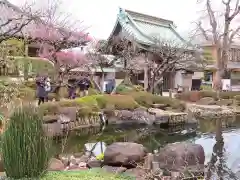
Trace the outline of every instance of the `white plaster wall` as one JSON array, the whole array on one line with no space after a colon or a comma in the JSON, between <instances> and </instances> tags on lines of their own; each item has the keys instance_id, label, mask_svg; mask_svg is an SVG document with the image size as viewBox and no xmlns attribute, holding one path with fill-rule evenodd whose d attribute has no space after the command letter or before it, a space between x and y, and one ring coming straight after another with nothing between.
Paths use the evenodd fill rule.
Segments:
<instances>
[{"instance_id":1,"label":"white plaster wall","mask_svg":"<svg viewBox=\"0 0 240 180\"><path fill-rule=\"evenodd\" d=\"M204 72L194 72L193 77L192 75L192 79L200 79L204 77Z\"/></svg>"},{"instance_id":2,"label":"white plaster wall","mask_svg":"<svg viewBox=\"0 0 240 180\"><path fill-rule=\"evenodd\" d=\"M183 87L185 87L186 88L187 86L190 92L192 85L192 74L183 74Z\"/></svg>"},{"instance_id":3,"label":"white plaster wall","mask_svg":"<svg viewBox=\"0 0 240 180\"><path fill-rule=\"evenodd\" d=\"M108 80L115 79L115 72L108 72L110 73L106 73L105 76L105 80Z\"/></svg>"},{"instance_id":4,"label":"white plaster wall","mask_svg":"<svg viewBox=\"0 0 240 180\"><path fill-rule=\"evenodd\" d=\"M175 75L174 82L174 88L178 88L178 85L181 86L183 85L183 78L182 71L177 71Z\"/></svg>"}]
</instances>

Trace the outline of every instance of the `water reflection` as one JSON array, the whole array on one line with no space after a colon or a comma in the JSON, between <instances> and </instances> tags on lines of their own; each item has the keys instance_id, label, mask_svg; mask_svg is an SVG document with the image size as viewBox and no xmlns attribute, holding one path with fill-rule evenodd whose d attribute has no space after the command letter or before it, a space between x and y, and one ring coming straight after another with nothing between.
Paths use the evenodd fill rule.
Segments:
<instances>
[{"instance_id":1,"label":"water reflection","mask_svg":"<svg viewBox=\"0 0 240 180\"><path fill-rule=\"evenodd\" d=\"M240 172L240 126L234 129L224 130L220 126L215 124L211 124L212 126L205 124L205 129L199 129L199 133L195 134L173 134L169 135L169 132L155 127L143 126L144 127L134 126L126 126L122 127L110 126L106 127L103 132L98 128L89 128L71 132L67 137L64 145L63 145L63 140L60 140L57 144L56 149L59 150L59 153L78 153L82 151L85 143L92 143L101 141L110 144L119 141L126 141L137 142L142 144L150 150L154 151L156 149L170 143L185 141L189 141L203 146L205 153L206 161L205 159L206 171L206 179L240 179L235 176L236 172ZM202 133L201 131L208 132L208 127L216 130L211 133Z\"/></svg>"},{"instance_id":2,"label":"water reflection","mask_svg":"<svg viewBox=\"0 0 240 180\"><path fill-rule=\"evenodd\" d=\"M236 174L240 169L240 156L239 152L240 148L240 129L234 129L236 130L221 131L221 133L216 136L216 134L212 134L202 135L202 137L195 140L195 143L200 144L203 146L205 153L206 158L205 163L207 168L206 169L206 178L207 180L214 179L218 179L222 180L229 179L238 179L240 178L236 176Z\"/></svg>"}]
</instances>

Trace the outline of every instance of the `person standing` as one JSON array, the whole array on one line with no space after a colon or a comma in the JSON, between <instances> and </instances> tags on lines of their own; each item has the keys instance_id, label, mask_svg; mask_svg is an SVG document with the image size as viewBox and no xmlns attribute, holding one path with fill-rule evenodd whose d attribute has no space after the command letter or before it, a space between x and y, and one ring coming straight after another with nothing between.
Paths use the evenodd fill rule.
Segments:
<instances>
[{"instance_id":1,"label":"person standing","mask_svg":"<svg viewBox=\"0 0 240 180\"><path fill-rule=\"evenodd\" d=\"M77 81L77 85L79 89L80 95L80 97L83 97L84 95L85 86L84 79L80 78L82 79L80 79Z\"/></svg>"},{"instance_id":2,"label":"person standing","mask_svg":"<svg viewBox=\"0 0 240 180\"><path fill-rule=\"evenodd\" d=\"M48 100L48 94L49 94L51 90L51 86L50 79L48 76L45 81L45 85L46 97L46 103Z\"/></svg>"},{"instance_id":3,"label":"person standing","mask_svg":"<svg viewBox=\"0 0 240 180\"><path fill-rule=\"evenodd\" d=\"M91 82L90 81L88 78L84 78L83 82L84 86L84 96L87 96L88 95L88 91L90 87Z\"/></svg>"},{"instance_id":4,"label":"person standing","mask_svg":"<svg viewBox=\"0 0 240 180\"><path fill-rule=\"evenodd\" d=\"M68 83L68 98L71 99L75 99L76 95L76 85L75 81L77 80L73 79L75 80L69 80Z\"/></svg>"},{"instance_id":5,"label":"person standing","mask_svg":"<svg viewBox=\"0 0 240 180\"><path fill-rule=\"evenodd\" d=\"M45 83L45 79L43 77L39 77L36 82L37 86L37 91L38 105L42 104L43 103L44 103L46 96Z\"/></svg>"}]
</instances>

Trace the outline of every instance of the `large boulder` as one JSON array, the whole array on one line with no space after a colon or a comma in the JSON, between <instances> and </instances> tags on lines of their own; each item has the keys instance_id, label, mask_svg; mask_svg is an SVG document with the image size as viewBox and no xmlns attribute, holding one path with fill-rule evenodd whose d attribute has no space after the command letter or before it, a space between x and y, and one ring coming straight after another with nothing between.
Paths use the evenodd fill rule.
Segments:
<instances>
[{"instance_id":1,"label":"large boulder","mask_svg":"<svg viewBox=\"0 0 240 180\"><path fill-rule=\"evenodd\" d=\"M207 119L208 120L221 118L225 119L223 118L233 117L235 113L233 109L229 107L225 106L209 105L202 105L190 104L188 108L188 113L193 114L191 115L195 118Z\"/></svg>"},{"instance_id":2,"label":"large boulder","mask_svg":"<svg viewBox=\"0 0 240 180\"><path fill-rule=\"evenodd\" d=\"M145 169L137 167L138 168L128 169L126 170L125 173L130 175L137 179L138 180L143 180L148 179L147 174L148 176L148 173Z\"/></svg>"},{"instance_id":3,"label":"large boulder","mask_svg":"<svg viewBox=\"0 0 240 180\"><path fill-rule=\"evenodd\" d=\"M135 111L123 110L115 111L115 119L111 117L109 120L109 123L116 124L148 124L152 125L155 120L155 116L147 112L147 110L143 108L139 108L137 109L133 110Z\"/></svg>"},{"instance_id":4,"label":"large boulder","mask_svg":"<svg viewBox=\"0 0 240 180\"><path fill-rule=\"evenodd\" d=\"M52 158L49 163L48 170L51 171L60 171L65 169L65 167L62 161L58 159L54 158Z\"/></svg>"},{"instance_id":5,"label":"large boulder","mask_svg":"<svg viewBox=\"0 0 240 180\"><path fill-rule=\"evenodd\" d=\"M185 167L187 166L189 167L198 166L202 167L204 165L205 157L204 150L202 146L197 144L189 143L176 143L172 144L169 144L162 149L160 151L156 156L155 154L154 161L155 161L159 162L160 168L166 168L170 170L181 170Z\"/></svg>"},{"instance_id":6,"label":"large boulder","mask_svg":"<svg viewBox=\"0 0 240 180\"><path fill-rule=\"evenodd\" d=\"M142 108L139 108L134 110L132 119L141 124L145 124L152 125L155 121L155 116L151 114L146 110Z\"/></svg>"},{"instance_id":7,"label":"large boulder","mask_svg":"<svg viewBox=\"0 0 240 180\"><path fill-rule=\"evenodd\" d=\"M143 145L131 142L117 142L108 146L105 151L104 156L104 164L107 165L130 167L134 167L138 164L137 163L143 160L146 154L146 149Z\"/></svg>"},{"instance_id":8,"label":"large boulder","mask_svg":"<svg viewBox=\"0 0 240 180\"><path fill-rule=\"evenodd\" d=\"M167 112L166 114L166 111L160 109L154 108L149 108L148 111L149 113L155 116L155 120L154 123L156 124L167 123L169 119L169 116Z\"/></svg>"},{"instance_id":9,"label":"large boulder","mask_svg":"<svg viewBox=\"0 0 240 180\"><path fill-rule=\"evenodd\" d=\"M104 166L101 168L107 172L116 174L120 173L119 174L124 172L128 169L124 167L118 167L108 166Z\"/></svg>"},{"instance_id":10,"label":"large boulder","mask_svg":"<svg viewBox=\"0 0 240 180\"><path fill-rule=\"evenodd\" d=\"M234 104L232 103L234 103L232 99L222 99L218 101L216 101L216 105L223 106L230 106Z\"/></svg>"}]
</instances>

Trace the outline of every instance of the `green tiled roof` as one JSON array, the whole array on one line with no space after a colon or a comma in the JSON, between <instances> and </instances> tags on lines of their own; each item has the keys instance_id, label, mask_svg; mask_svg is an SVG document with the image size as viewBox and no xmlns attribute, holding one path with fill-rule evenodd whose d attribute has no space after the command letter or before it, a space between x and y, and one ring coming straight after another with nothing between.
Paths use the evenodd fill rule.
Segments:
<instances>
[{"instance_id":1,"label":"green tiled roof","mask_svg":"<svg viewBox=\"0 0 240 180\"><path fill-rule=\"evenodd\" d=\"M119 23L127 34L131 36L137 41L142 44L151 45L155 44L155 40L156 38L163 41L167 41L176 43L178 45L184 46L188 46L188 44L176 31L172 21L162 19L142 14L120 8L119 13L117 17L117 23Z\"/></svg>"}]
</instances>

